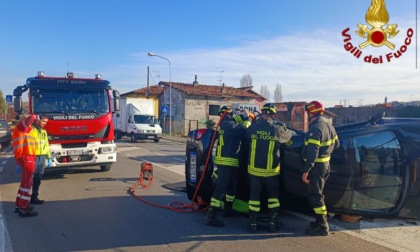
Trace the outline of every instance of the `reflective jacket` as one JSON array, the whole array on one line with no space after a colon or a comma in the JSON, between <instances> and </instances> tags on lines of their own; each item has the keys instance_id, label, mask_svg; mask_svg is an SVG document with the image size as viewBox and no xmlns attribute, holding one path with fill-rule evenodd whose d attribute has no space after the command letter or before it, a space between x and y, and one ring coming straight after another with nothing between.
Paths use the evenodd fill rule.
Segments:
<instances>
[{"instance_id":1,"label":"reflective jacket","mask_svg":"<svg viewBox=\"0 0 420 252\"><path fill-rule=\"evenodd\" d=\"M233 121L233 120L226 116L225 116L220 124L218 132L218 141L216 151L216 155L213 163L220 165L238 167L239 165L239 154L241 143L241 139L245 134L245 128L243 125Z\"/></svg>"},{"instance_id":2,"label":"reflective jacket","mask_svg":"<svg viewBox=\"0 0 420 252\"><path fill-rule=\"evenodd\" d=\"M261 120L260 122L253 124L247 129L246 136L249 142L249 152L248 173L258 177L269 177L279 175L280 171L280 149L281 143L286 143L292 138L292 132L287 129L284 124L280 123L281 122L274 123L272 119L268 120Z\"/></svg>"},{"instance_id":3,"label":"reflective jacket","mask_svg":"<svg viewBox=\"0 0 420 252\"><path fill-rule=\"evenodd\" d=\"M42 128L36 124L33 124L31 132L36 138L37 143L36 150L36 154L37 156L44 155L47 157L45 158L51 158L51 156L49 148L48 135L45 129Z\"/></svg>"},{"instance_id":4,"label":"reflective jacket","mask_svg":"<svg viewBox=\"0 0 420 252\"><path fill-rule=\"evenodd\" d=\"M302 157L305 161L305 164L303 172L308 172L314 167L315 163L322 163L329 162L332 152L339 147L339 140L334 127L324 116L320 115L318 119L311 123L308 131L305 137L305 143L302 150Z\"/></svg>"},{"instance_id":5,"label":"reflective jacket","mask_svg":"<svg viewBox=\"0 0 420 252\"><path fill-rule=\"evenodd\" d=\"M17 127L15 127L12 136L12 143L14 155L16 159L28 156L29 155L36 155L36 144L37 146L36 138L30 130L29 133L26 133L19 131Z\"/></svg>"}]
</instances>

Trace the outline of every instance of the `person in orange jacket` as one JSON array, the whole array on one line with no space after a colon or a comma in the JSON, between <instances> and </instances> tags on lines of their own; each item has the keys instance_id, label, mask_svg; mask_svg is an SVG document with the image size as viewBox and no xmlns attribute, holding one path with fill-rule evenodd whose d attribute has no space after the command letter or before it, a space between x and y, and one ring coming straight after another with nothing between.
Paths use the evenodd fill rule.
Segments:
<instances>
[{"instance_id":1,"label":"person in orange jacket","mask_svg":"<svg viewBox=\"0 0 420 252\"><path fill-rule=\"evenodd\" d=\"M14 129L12 137L12 143L14 155L17 163L21 168L21 182L17 193L16 202L16 212L22 217L30 217L35 216L38 214L29 204L31 198L30 193L33 181L33 175L35 166L36 148L37 143L35 138L31 132L32 127L31 125L37 120L37 115L33 114L21 119Z\"/></svg>"}]
</instances>

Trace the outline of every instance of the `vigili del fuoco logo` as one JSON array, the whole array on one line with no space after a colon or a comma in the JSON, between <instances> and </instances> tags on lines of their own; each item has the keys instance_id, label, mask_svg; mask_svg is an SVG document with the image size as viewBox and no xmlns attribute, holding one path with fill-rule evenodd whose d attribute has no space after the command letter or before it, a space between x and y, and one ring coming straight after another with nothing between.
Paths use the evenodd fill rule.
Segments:
<instances>
[{"instance_id":1,"label":"vigili del fuoco logo","mask_svg":"<svg viewBox=\"0 0 420 252\"><path fill-rule=\"evenodd\" d=\"M344 39L344 46L345 50L351 53L354 57L363 59L367 63L378 64L382 64L385 62L390 62L401 57L408 49L411 43L414 32L412 28L408 29L405 34L406 35L403 43L397 50L395 47L394 41L401 42L397 39L402 36L397 36L400 32L397 28L398 24L389 24L389 15L386 7L385 0L372 0L371 4L366 13L365 19L368 24L357 24L358 29L355 33L366 40L358 45L353 45L351 41L350 28L347 28L341 32ZM390 52L383 55L367 55L362 57L363 53L363 49L370 46L375 47L381 47L385 46L389 48Z\"/></svg>"}]
</instances>

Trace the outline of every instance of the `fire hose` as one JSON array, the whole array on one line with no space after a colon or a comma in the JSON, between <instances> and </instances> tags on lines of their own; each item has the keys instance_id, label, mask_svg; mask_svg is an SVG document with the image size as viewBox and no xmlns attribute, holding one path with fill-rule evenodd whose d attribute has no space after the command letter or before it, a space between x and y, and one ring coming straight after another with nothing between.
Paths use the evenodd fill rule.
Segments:
<instances>
[{"instance_id":1,"label":"fire hose","mask_svg":"<svg viewBox=\"0 0 420 252\"><path fill-rule=\"evenodd\" d=\"M140 184L142 189L147 189L151 186L153 179L153 166L150 162L145 162L141 163L140 175L138 181L129 189L129 193L136 198L141 201L145 203L156 207L161 208L167 209L179 212L188 212L207 211L209 205L200 199L202 198L197 195L197 194L201 186L201 184L205 176L212 151L211 151L213 147L218 128L224 117L228 112L224 112L220 118L216 126L209 146L206 160L204 165L202 174L191 201L189 204L181 202L169 202L166 206L158 205L146 200L139 196L135 194L135 191ZM144 183L144 180L148 180L147 184ZM251 118L254 119L254 117Z\"/></svg>"}]
</instances>

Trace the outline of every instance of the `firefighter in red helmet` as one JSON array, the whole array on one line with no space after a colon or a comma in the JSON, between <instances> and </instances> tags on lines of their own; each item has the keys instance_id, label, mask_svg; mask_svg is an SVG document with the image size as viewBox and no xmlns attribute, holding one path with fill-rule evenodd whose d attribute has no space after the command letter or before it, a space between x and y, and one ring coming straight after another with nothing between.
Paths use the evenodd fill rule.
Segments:
<instances>
[{"instance_id":1,"label":"firefighter in red helmet","mask_svg":"<svg viewBox=\"0 0 420 252\"><path fill-rule=\"evenodd\" d=\"M233 215L232 206L235 196L237 188L237 181L239 165L240 151L242 138L245 134L246 125L248 125L249 117L243 119L238 117L234 118L232 111L228 106L222 106L218 115L222 117L218 132L218 139L214 161L214 162L217 167L217 178L216 187L212 196L208 211L203 224L210 226L223 227L224 223L218 216L222 209L225 209L225 218Z\"/></svg>"},{"instance_id":2,"label":"firefighter in red helmet","mask_svg":"<svg viewBox=\"0 0 420 252\"><path fill-rule=\"evenodd\" d=\"M261 193L265 192L267 197L269 213L269 232L276 232L281 225L279 218L280 211L279 192L280 156L280 145L289 141L292 136L292 132L286 128L285 124L276 121L274 117L277 112L273 103L268 103L263 106L261 113L262 121L253 124L247 129L246 136L248 141L249 149L248 170L250 185L249 212L250 224L250 231L254 234L257 230L257 222L258 214L261 209Z\"/></svg>"},{"instance_id":3,"label":"firefighter in red helmet","mask_svg":"<svg viewBox=\"0 0 420 252\"><path fill-rule=\"evenodd\" d=\"M330 169L330 165L329 163L332 152L339 147L339 141L335 129L332 124L331 119L325 114L331 114L326 111L321 103L317 101L312 101L305 106L309 117L309 129L305 138L305 143L302 152L302 156L305 161L305 164L302 175L302 181L308 185L309 200L316 216L316 221L310 223L310 227L304 232L309 235L320 236L324 236L328 235L329 229L327 218L327 210L325 204L323 192L324 187L329 175Z\"/></svg>"},{"instance_id":4,"label":"firefighter in red helmet","mask_svg":"<svg viewBox=\"0 0 420 252\"><path fill-rule=\"evenodd\" d=\"M32 125L37 119L37 115L32 114L26 117L22 117L14 129L12 137L12 143L14 155L17 163L21 168L21 174L22 176L20 186L18 190L16 201L16 212L22 217L29 217L36 216L37 213L29 204L31 198L30 193L33 181L33 176L35 165L36 146L37 144L36 137L31 133Z\"/></svg>"}]
</instances>

